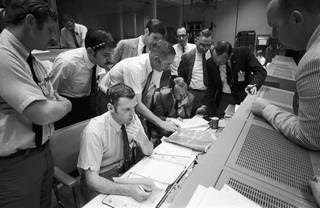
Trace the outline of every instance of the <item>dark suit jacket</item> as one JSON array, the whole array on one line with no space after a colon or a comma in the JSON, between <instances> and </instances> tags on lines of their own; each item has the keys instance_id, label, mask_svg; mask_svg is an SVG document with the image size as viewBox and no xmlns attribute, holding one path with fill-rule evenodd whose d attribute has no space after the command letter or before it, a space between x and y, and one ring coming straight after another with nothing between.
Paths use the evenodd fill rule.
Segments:
<instances>
[{"instance_id":1,"label":"dark suit jacket","mask_svg":"<svg viewBox=\"0 0 320 208\"><path fill-rule=\"evenodd\" d=\"M164 120L168 117L171 117L170 113L174 108L174 100L172 90L169 88L163 88L155 92L154 96L154 100L153 104L151 108L152 112L159 117ZM188 91L188 101L183 107L186 114L186 118L190 118L192 115L194 109L193 108L193 104L194 96L190 93Z\"/></svg>"},{"instance_id":2,"label":"dark suit jacket","mask_svg":"<svg viewBox=\"0 0 320 208\"><path fill-rule=\"evenodd\" d=\"M192 75L195 59L196 53L196 49L190 51L186 53L184 53L181 57L181 61L178 68L178 76L183 77L189 87L191 81ZM208 72L203 72L206 73ZM206 78L205 76L204 79Z\"/></svg>"},{"instance_id":3,"label":"dark suit jacket","mask_svg":"<svg viewBox=\"0 0 320 208\"><path fill-rule=\"evenodd\" d=\"M258 89L260 88L263 83L265 79L267 74L265 70L255 57L250 51L248 47L233 48L233 54L230 59L231 65L231 84L230 82L231 93L235 100L236 104L240 104L244 99L246 95L245 89L248 84L256 84ZM207 60L208 80L208 86L206 98L205 103L208 107L209 114L215 114L216 107L220 104L219 103L222 91L222 83L220 75L219 66L215 64L212 57ZM244 81L238 79L238 73L241 71L245 73L245 77Z\"/></svg>"}]
</instances>

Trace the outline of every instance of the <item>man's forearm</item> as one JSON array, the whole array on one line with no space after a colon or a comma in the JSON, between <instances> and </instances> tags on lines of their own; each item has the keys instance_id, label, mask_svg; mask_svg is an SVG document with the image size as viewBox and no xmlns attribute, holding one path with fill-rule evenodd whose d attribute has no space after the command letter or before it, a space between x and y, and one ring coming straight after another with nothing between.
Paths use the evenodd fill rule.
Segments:
<instances>
[{"instance_id":1,"label":"man's forearm","mask_svg":"<svg viewBox=\"0 0 320 208\"><path fill-rule=\"evenodd\" d=\"M138 103L136 107L137 112L139 113L143 116L149 121L160 127L161 127L161 122L163 122L160 118L153 114L143 103L139 102Z\"/></svg>"}]
</instances>

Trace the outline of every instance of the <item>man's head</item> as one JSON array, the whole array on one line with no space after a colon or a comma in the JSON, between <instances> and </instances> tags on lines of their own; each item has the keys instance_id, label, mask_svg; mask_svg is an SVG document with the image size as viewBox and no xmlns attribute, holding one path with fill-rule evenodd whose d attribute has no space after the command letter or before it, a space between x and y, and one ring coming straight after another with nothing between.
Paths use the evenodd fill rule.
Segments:
<instances>
[{"instance_id":1,"label":"man's head","mask_svg":"<svg viewBox=\"0 0 320 208\"><path fill-rule=\"evenodd\" d=\"M150 61L152 68L158 71L170 70L170 65L172 64L175 54L176 54L174 49L171 44L164 40L159 40L150 46L150 52L149 57L150 55Z\"/></svg>"},{"instance_id":2,"label":"man's head","mask_svg":"<svg viewBox=\"0 0 320 208\"><path fill-rule=\"evenodd\" d=\"M181 27L177 29L177 35L176 33L178 44L179 42L179 45L183 47L186 46L186 45L188 41L188 35L185 27Z\"/></svg>"},{"instance_id":3,"label":"man's head","mask_svg":"<svg viewBox=\"0 0 320 208\"><path fill-rule=\"evenodd\" d=\"M195 41L197 49L199 53L204 54L209 50L213 43L213 41L212 32L208 29L203 29L197 36Z\"/></svg>"},{"instance_id":4,"label":"man's head","mask_svg":"<svg viewBox=\"0 0 320 208\"><path fill-rule=\"evenodd\" d=\"M218 41L215 45L212 51L212 57L214 61L217 65L222 65L226 64L226 63L230 57L232 53L232 46L229 42L225 41Z\"/></svg>"},{"instance_id":5,"label":"man's head","mask_svg":"<svg viewBox=\"0 0 320 208\"><path fill-rule=\"evenodd\" d=\"M152 19L150 20L149 20L145 28L145 32L143 37L143 41L146 46L148 47L157 41L164 38L166 33L166 30L163 24L160 20L156 19Z\"/></svg>"},{"instance_id":6,"label":"man's head","mask_svg":"<svg viewBox=\"0 0 320 208\"><path fill-rule=\"evenodd\" d=\"M176 77L173 81L173 85L172 90L173 88L173 94L175 98L177 101L181 101L188 97L187 88L188 87L186 83L182 77Z\"/></svg>"},{"instance_id":7,"label":"man's head","mask_svg":"<svg viewBox=\"0 0 320 208\"><path fill-rule=\"evenodd\" d=\"M45 50L48 46L51 38L54 33L55 29L55 22L57 17L55 12L49 8L48 4L41 0L12 0L6 8L5 21L8 29L15 33L26 48L30 51L34 49Z\"/></svg>"},{"instance_id":8,"label":"man's head","mask_svg":"<svg viewBox=\"0 0 320 208\"><path fill-rule=\"evenodd\" d=\"M281 43L292 49L298 50L305 49L306 45L312 34L320 22L320 0L272 0L269 4L267 10L268 23L271 28L272 26L272 36L279 39Z\"/></svg>"},{"instance_id":9,"label":"man's head","mask_svg":"<svg viewBox=\"0 0 320 208\"><path fill-rule=\"evenodd\" d=\"M89 29L86 35L85 40L85 45L88 55L90 61L94 64L96 64L103 68L105 68L111 61L111 57L114 49L116 45L114 39L113 39L111 34L106 32L106 31L98 29L99 30Z\"/></svg>"},{"instance_id":10,"label":"man's head","mask_svg":"<svg viewBox=\"0 0 320 208\"><path fill-rule=\"evenodd\" d=\"M107 94L110 98L110 102L107 104L108 110L111 114L115 121L119 123L120 125L125 124L129 124L133 120L135 112L135 107L137 103L134 91L133 92L132 88L122 83L120 83L113 86L108 90Z\"/></svg>"},{"instance_id":11,"label":"man's head","mask_svg":"<svg viewBox=\"0 0 320 208\"><path fill-rule=\"evenodd\" d=\"M62 19L62 23L64 27L68 30L73 32L75 29L74 30L75 26L75 21L73 17L74 16L69 15L71 14L66 14L64 15L63 15Z\"/></svg>"}]
</instances>

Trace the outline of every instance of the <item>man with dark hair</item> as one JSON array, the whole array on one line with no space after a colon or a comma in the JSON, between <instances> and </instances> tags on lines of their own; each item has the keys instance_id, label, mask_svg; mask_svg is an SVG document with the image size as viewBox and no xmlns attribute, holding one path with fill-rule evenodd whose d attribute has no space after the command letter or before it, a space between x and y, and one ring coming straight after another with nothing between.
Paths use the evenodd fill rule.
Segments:
<instances>
[{"instance_id":1,"label":"man with dark hair","mask_svg":"<svg viewBox=\"0 0 320 208\"><path fill-rule=\"evenodd\" d=\"M218 41L212 51L212 57L207 61L208 77L208 88L206 98L203 106L197 110L198 113L205 112L210 115L221 117L223 117L225 110L229 104L239 104L243 101L247 94L256 94L258 89L260 88L264 81L267 74L265 70L252 53L248 47L243 47L233 48L229 42L223 41Z\"/></svg>"},{"instance_id":2,"label":"man with dark hair","mask_svg":"<svg viewBox=\"0 0 320 208\"><path fill-rule=\"evenodd\" d=\"M176 32L176 35L178 43L174 45L173 46L176 52L176 55L173 62L171 66L171 76L177 76L178 74L178 67L180 63L182 54L186 53L196 48L195 44L188 43L188 40L189 36L185 27L179 27Z\"/></svg>"},{"instance_id":3,"label":"man with dark hair","mask_svg":"<svg viewBox=\"0 0 320 208\"><path fill-rule=\"evenodd\" d=\"M213 43L212 32L208 29L203 29L199 34L196 39L195 44L196 42L196 48L189 52L182 55L180 63L178 69L178 76L183 77L188 85L190 91L195 97L195 107L199 107L203 101L202 101L206 93L208 82L206 63L206 61L210 56L209 50Z\"/></svg>"},{"instance_id":4,"label":"man with dark hair","mask_svg":"<svg viewBox=\"0 0 320 208\"><path fill-rule=\"evenodd\" d=\"M107 66L111 61L111 57L115 44L111 34L106 32L103 30L95 30L89 29L85 39L85 48L80 48L67 51L58 55L54 62L51 73L51 76L54 88L58 93L67 98L72 102L73 108L71 112L56 124L56 128L60 128L96 116L97 82L99 76Z\"/></svg>"},{"instance_id":5,"label":"man with dark hair","mask_svg":"<svg viewBox=\"0 0 320 208\"><path fill-rule=\"evenodd\" d=\"M113 63L115 64L122 60L126 58L131 57L137 56L143 53L147 53L149 50L150 45L159 40L164 38L165 34L166 34L166 30L163 24L160 20L156 19L150 19L147 24L144 31L144 34L136 38L120 40L118 43L113 55Z\"/></svg>"},{"instance_id":6,"label":"man with dark hair","mask_svg":"<svg viewBox=\"0 0 320 208\"><path fill-rule=\"evenodd\" d=\"M84 42L86 35L87 31L87 27L83 25L76 23L75 22L74 18L70 15L69 14L65 14L62 18L62 22L64 27L61 29L60 40L61 48L76 48L83 47L85 46Z\"/></svg>"},{"instance_id":7,"label":"man with dark hair","mask_svg":"<svg viewBox=\"0 0 320 208\"><path fill-rule=\"evenodd\" d=\"M320 139L319 135L320 129L320 50L320 0L310 0L306 1L300 0L272 0L269 4L267 9L268 23L272 28L272 35L289 48L296 50L301 50L306 49L306 52L298 64L298 70L296 73L296 85L299 101L298 115L286 111L274 105L270 104L265 100L261 98L254 101L252 108L252 112L263 117L276 129L286 136L290 140L310 150L320 150Z\"/></svg>"},{"instance_id":8,"label":"man with dark hair","mask_svg":"<svg viewBox=\"0 0 320 208\"><path fill-rule=\"evenodd\" d=\"M101 90L106 93L110 87L118 83L123 83L131 87L135 91L138 103L135 110L145 118L156 125L168 131L173 131L178 128L171 122L163 121L152 113L149 108L151 103L153 93L155 89L159 87L161 75L164 70L170 70L170 65L172 62L175 55L175 52L172 46L165 40L159 40L150 47L150 53L140 55L140 56L128 58L121 61L113 67L105 77L104 76L99 84Z\"/></svg>"},{"instance_id":9,"label":"man with dark hair","mask_svg":"<svg viewBox=\"0 0 320 208\"><path fill-rule=\"evenodd\" d=\"M45 50L53 33L55 25L56 15L49 7L47 3L39 0L12 0L6 8L5 20L7 25L0 35L0 130L0 208L18 208L22 207L29 208L45 208L50 207L53 181L53 161L50 150L48 141L49 137L54 131L53 123L61 118L71 110L71 102L55 93L50 82L45 68L38 59L31 55L32 49Z\"/></svg>"},{"instance_id":10,"label":"man with dark hair","mask_svg":"<svg viewBox=\"0 0 320 208\"><path fill-rule=\"evenodd\" d=\"M93 118L86 127L83 132L78 161L78 166L81 171L81 189L90 200L97 192L107 194L112 194L129 196L138 201L144 201L152 194L153 183L147 180L145 183L133 183L123 184L111 181L112 177L116 176L120 173L127 171L134 163L135 147L139 147L145 155L151 155L153 150L153 145L148 139L146 135L139 119L135 113L135 108L137 104L134 91L127 85L120 83L113 86L108 90L109 102L107 105L108 111L100 116ZM142 186L144 190L148 190L147 192L140 189L139 186Z\"/></svg>"}]
</instances>

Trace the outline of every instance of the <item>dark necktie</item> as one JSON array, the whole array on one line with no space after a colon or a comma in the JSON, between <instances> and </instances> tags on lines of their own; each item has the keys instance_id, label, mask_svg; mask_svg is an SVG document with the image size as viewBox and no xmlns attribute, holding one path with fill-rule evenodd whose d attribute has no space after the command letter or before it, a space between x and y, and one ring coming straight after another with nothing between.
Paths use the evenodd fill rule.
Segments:
<instances>
[{"instance_id":1,"label":"dark necktie","mask_svg":"<svg viewBox=\"0 0 320 208\"><path fill-rule=\"evenodd\" d=\"M145 105L149 102L146 100L146 95L147 95L149 90L152 78L153 73L153 69L152 72L150 72L147 78L145 86L142 92L142 101Z\"/></svg>"},{"instance_id":2,"label":"dark necktie","mask_svg":"<svg viewBox=\"0 0 320 208\"><path fill-rule=\"evenodd\" d=\"M32 129L35 134L35 143L36 147L40 147L42 144L42 138L43 130L41 125L33 124L32 125ZM38 86L39 86L39 81L36 76L33 66L33 59L34 59L33 55L30 54L27 59L27 64L28 62L32 75L33 79Z\"/></svg>"},{"instance_id":3,"label":"dark necktie","mask_svg":"<svg viewBox=\"0 0 320 208\"><path fill-rule=\"evenodd\" d=\"M185 53L185 46L181 46L182 48L182 53Z\"/></svg>"},{"instance_id":4,"label":"dark necktie","mask_svg":"<svg viewBox=\"0 0 320 208\"><path fill-rule=\"evenodd\" d=\"M147 45L143 46L142 53L147 53L146 50L146 46Z\"/></svg>"},{"instance_id":5,"label":"dark necktie","mask_svg":"<svg viewBox=\"0 0 320 208\"><path fill-rule=\"evenodd\" d=\"M232 83L232 77L231 68L229 63L227 60L226 64L226 68L227 82L230 87L231 87Z\"/></svg>"},{"instance_id":6,"label":"dark necktie","mask_svg":"<svg viewBox=\"0 0 320 208\"><path fill-rule=\"evenodd\" d=\"M79 48L80 47L78 42L76 38L76 32L75 31L71 31L72 35L76 48Z\"/></svg>"},{"instance_id":7,"label":"dark necktie","mask_svg":"<svg viewBox=\"0 0 320 208\"><path fill-rule=\"evenodd\" d=\"M97 94L97 80L96 71L97 65L94 65L94 67L92 69L91 85L91 90L90 95Z\"/></svg>"},{"instance_id":8,"label":"dark necktie","mask_svg":"<svg viewBox=\"0 0 320 208\"><path fill-rule=\"evenodd\" d=\"M123 172L127 171L130 167L131 163L130 154L130 148L128 139L128 135L127 134L125 125L123 124L121 127L122 132L123 144L124 161L123 168Z\"/></svg>"},{"instance_id":9,"label":"dark necktie","mask_svg":"<svg viewBox=\"0 0 320 208\"><path fill-rule=\"evenodd\" d=\"M203 82L205 86L208 86L208 75L207 71L206 62L205 54L202 54L202 60L203 74Z\"/></svg>"}]
</instances>

